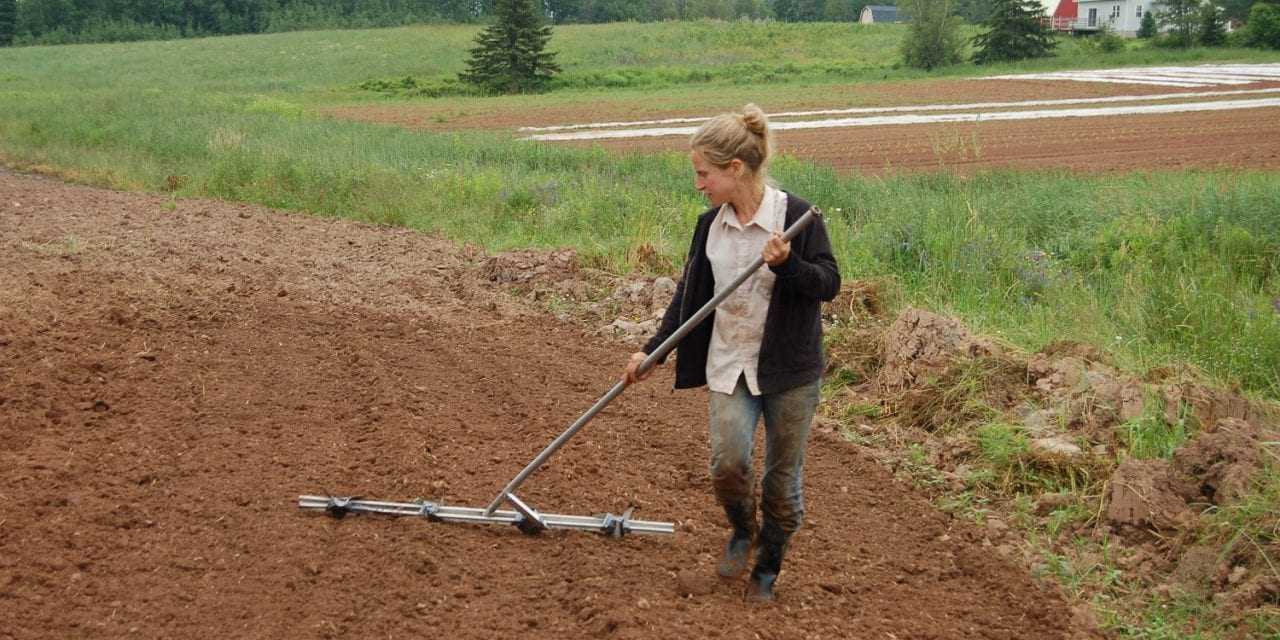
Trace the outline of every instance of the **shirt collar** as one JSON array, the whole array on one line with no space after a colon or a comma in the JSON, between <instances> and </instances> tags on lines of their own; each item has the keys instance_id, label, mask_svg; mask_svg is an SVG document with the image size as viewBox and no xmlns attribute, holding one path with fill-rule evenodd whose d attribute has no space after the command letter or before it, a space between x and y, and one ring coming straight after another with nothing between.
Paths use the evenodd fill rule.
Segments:
<instances>
[{"instance_id":1,"label":"shirt collar","mask_svg":"<svg viewBox=\"0 0 1280 640\"><path fill-rule=\"evenodd\" d=\"M766 184L763 197L760 206L751 222L743 225L737 220L736 213L731 203L726 203L721 206L719 214L719 221L723 224L741 230L751 225L755 225L770 233L782 233L780 221L776 211L779 205L778 190Z\"/></svg>"}]
</instances>

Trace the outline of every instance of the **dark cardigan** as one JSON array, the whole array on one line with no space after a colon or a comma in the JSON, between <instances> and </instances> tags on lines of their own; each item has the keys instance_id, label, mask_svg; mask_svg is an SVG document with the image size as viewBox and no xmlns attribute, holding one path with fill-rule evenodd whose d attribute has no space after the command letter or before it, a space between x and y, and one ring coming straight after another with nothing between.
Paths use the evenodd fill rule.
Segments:
<instances>
[{"instance_id":1,"label":"dark cardigan","mask_svg":"<svg viewBox=\"0 0 1280 640\"><path fill-rule=\"evenodd\" d=\"M757 370L759 390L766 395L787 390L818 380L824 368L820 311L821 302L833 300L840 288L840 276L823 220L818 217L793 239L788 260L777 267L770 266L776 277L767 312ZM655 336L642 349L650 354L713 297L715 285L712 268L705 249L710 228L719 213L719 207L713 207L699 216L682 277ZM677 351L675 388L695 388L706 384L706 365L715 316L714 311L680 342ZM789 194L784 227L789 227L811 207L806 201Z\"/></svg>"}]
</instances>

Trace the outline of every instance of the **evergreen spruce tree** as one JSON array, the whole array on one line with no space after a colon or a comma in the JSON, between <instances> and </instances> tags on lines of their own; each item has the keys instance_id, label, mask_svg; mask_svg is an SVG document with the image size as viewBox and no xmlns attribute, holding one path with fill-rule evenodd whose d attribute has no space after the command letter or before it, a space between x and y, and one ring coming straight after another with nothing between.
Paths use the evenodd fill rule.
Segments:
<instances>
[{"instance_id":1,"label":"evergreen spruce tree","mask_svg":"<svg viewBox=\"0 0 1280 640\"><path fill-rule=\"evenodd\" d=\"M496 93L512 93L544 90L550 78L561 69L554 61L554 54L543 50L552 34L552 28L544 23L532 0L494 0L495 23L480 33L476 39L477 46L471 50L467 70L459 75L460 80Z\"/></svg>"},{"instance_id":2,"label":"evergreen spruce tree","mask_svg":"<svg viewBox=\"0 0 1280 640\"><path fill-rule=\"evenodd\" d=\"M976 64L1004 61L1010 61L1049 56L1057 43L1043 18L1043 7L1037 0L994 0L989 17L982 23L988 30L972 38L975 49L973 60Z\"/></svg>"},{"instance_id":3,"label":"evergreen spruce tree","mask_svg":"<svg viewBox=\"0 0 1280 640\"><path fill-rule=\"evenodd\" d=\"M16 0L0 0L0 46L8 46L12 44L15 33L17 15Z\"/></svg>"},{"instance_id":4,"label":"evergreen spruce tree","mask_svg":"<svg viewBox=\"0 0 1280 640\"><path fill-rule=\"evenodd\" d=\"M1211 2L1206 2L1200 9L1199 41L1201 45L1210 47L1224 45L1226 38L1224 20L1221 9Z\"/></svg>"},{"instance_id":5,"label":"evergreen spruce tree","mask_svg":"<svg viewBox=\"0 0 1280 640\"><path fill-rule=\"evenodd\" d=\"M1146 11L1143 16L1137 33L1137 37L1143 39L1150 39L1157 35L1157 27L1154 12L1150 11Z\"/></svg>"}]
</instances>

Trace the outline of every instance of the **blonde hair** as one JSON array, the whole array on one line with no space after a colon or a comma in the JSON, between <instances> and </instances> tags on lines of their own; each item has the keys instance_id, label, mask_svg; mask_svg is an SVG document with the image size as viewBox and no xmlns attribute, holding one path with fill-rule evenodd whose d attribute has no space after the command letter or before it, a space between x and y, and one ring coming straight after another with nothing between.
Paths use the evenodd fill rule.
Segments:
<instances>
[{"instance_id":1,"label":"blonde hair","mask_svg":"<svg viewBox=\"0 0 1280 640\"><path fill-rule=\"evenodd\" d=\"M689 145L713 165L722 168L728 166L733 159L741 160L751 174L761 183L770 183L767 170L773 144L767 116L756 104L746 104L740 113L725 113L712 118L700 126L691 138Z\"/></svg>"}]
</instances>

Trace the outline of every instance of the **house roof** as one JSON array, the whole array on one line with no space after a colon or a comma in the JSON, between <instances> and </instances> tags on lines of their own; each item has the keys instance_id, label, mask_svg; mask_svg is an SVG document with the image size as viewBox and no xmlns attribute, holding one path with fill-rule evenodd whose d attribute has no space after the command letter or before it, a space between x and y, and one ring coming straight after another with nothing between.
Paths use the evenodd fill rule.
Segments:
<instances>
[{"instance_id":1,"label":"house roof","mask_svg":"<svg viewBox=\"0 0 1280 640\"><path fill-rule=\"evenodd\" d=\"M1052 15L1055 17L1063 17L1074 18L1078 16L1078 6L1076 0L1061 0Z\"/></svg>"}]
</instances>

